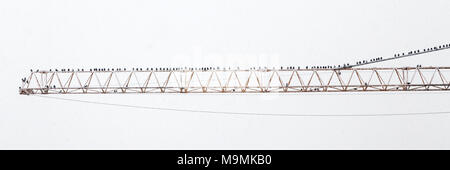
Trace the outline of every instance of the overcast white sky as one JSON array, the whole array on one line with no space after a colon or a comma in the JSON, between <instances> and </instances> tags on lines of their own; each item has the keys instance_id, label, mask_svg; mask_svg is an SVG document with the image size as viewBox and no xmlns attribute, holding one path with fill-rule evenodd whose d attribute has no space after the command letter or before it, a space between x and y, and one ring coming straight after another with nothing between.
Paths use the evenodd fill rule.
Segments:
<instances>
[{"instance_id":1,"label":"overcast white sky","mask_svg":"<svg viewBox=\"0 0 450 170\"><path fill-rule=\"evenodd\" d=\"M76 0L16 0L12 1L0 1L0 73L2 94L0 98L0 149L7 149L450 149L450 115L435 115L384 117L284 117L221 115L198 113L147 110L98 105L19 95L18 90L21 78L27 76L29 69L111 67L196 66L209 65L213 66L318 65L337 64L381 56L390 56L397 52L425 48L450 42L450 0L374 0L370 1L354 0L314 0L309 1L265 0L166 0L156 1ZM286 95L266 94L237 94L233 95L191 94L95 95L61 95L57 97L145 106L268 113L313 114L345 114L400 113L438 111L450 111L450 92L408 93L340 93L290 94ZM385 63L377 66L413 66L417 65L450 66L450 50Z\"/></svg>"}]
</instances>

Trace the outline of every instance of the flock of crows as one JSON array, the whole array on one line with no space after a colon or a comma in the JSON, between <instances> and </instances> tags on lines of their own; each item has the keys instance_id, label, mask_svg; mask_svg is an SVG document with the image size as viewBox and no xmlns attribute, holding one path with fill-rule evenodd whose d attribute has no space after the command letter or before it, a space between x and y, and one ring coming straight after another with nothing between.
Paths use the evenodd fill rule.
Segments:
<instances>
[{"instance_id":1,"label":"flock of crows","mask_svg":"<svg viewBox=\"0 0 450 170\"><path fill-rule=\"evenodd\" d=\"M350 63L345 63L341 65L336 65L330 66L332 65L322 66L306 66L305 69L309 69L313 70L318 69L335 69L350 68L356 66L362 65L379 62L387 60L419 54L435 51L443 49L450 48L450 44L444 44L446 45L436 46L431 48L427 48L422 50L418 50L410 51L406 53L398 53L393 55L393 57L385 59L382 57L373 58L369 60L364 60L358 61L353 65L348 64ZM186 67L178 67L174 68L145 68L147 69L139 68L133 68L127 71L160 71L164 72L171 71L200 71L221 70L232 70L231 66L227 68L223 67L201 67L197 68L191 67L190 68ZM104 72L117 71L119 72L128 70L125 68L92 68L90 69L56 69L52 70L51 68L48 72L72 72L76 71L81 72ZM300 66L294 67L296 66L291 66L285 67L281 66L278 70L300 70L301 68ZM271 68L265 67L252 67L247 70L268 70ZM29 79L28 81L27 78L22 78L22 83L29 83ZM31 70L29 71L37 73L41 71L39 69L35 70ZM55 84L53 87L46 86L46 88L56 88ZM420 64L415 67L422 67ZM240 70L238 66L235 70ZM273 71L277 68L273 67ZM42 72L47 72L46 70ZM18 88L21 89L21 87Z\"/></svg>"},{"instance_id":2,"label":"flock of crows","mask_svg":"<svg viewBox=\"0 0 450 170\"><path fill-rule=\"evenodd\" d=\"M125 69L127 68L102 68L80 69L53 69L55 70L50 69L49 72L72 72L76 71L81 72L102 72L119 71L117 72L125 71L160 71L164 72L169 71L199 71L222 70L240 70L238 66L236 69L222 67L181 67L169 68L165 67L166 68L133 68L130 70ZM443 49L450 48L450 44L446 44L444 45L436 46L431 48L427 48L422 50L418 50L410 51L406 53L400 53L396 54L391 58L383 59L383 57L379 57L373 58L369 60L365 60L357 61L354 65L350 65L350 63L345 63L341 65L312 66L306 66L305 69L339 69L348 68L356 66L379 62L392 59L424 53ZM291 66L285 67L281 66L278 70L299 70L302 68L299 66ZM267 70L271 69L275 70L275 67L271 68L265 67L252 67L245 70ZM32 70L31 68L30 72L40 72L40 70ZM22 79L22 81L26 82L26 79ZM417 67L421 67L421 65L417 65Z\"/></svg>"}]
</instances>

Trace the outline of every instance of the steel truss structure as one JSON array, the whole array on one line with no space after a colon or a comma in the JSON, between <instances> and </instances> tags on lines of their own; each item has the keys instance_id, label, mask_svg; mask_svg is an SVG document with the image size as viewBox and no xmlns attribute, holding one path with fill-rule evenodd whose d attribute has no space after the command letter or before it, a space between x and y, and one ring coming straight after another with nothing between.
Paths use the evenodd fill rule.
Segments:
<instances>
[{"instance_id":1,"label":"steel truss structure","mask_svg":"<svg viewBox=\"0 0 450 170\"><path fill-rule=\"evenodd\" d=\"M204 71L196 70L154 71L44 71L32 72L27 78L23 79L23 83L19 93L24 95L39 94L96 94L119 93L290 93L319 92L392 91L430 91L449 90L450 67L404 67L402 68L356 68L334 69L286 69L282 70L272 69L218 70L208 70Z\"/></svg>"}]
</instances>

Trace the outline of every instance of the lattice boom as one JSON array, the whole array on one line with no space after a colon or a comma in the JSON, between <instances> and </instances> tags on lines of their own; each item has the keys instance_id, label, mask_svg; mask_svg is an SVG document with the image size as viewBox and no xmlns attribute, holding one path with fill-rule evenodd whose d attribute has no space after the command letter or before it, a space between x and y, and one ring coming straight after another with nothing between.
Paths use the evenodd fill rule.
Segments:
<instances>
[{"instance_id":1,"label":"lattice boom","mask_svg":"<svg viewBox=\"0 0 450 170\"><path fill-rule=\"evenodd\" d=\"M426 91L449 90L450 85L447 79L450 75L450 67L406 67L404 68L358 68L336 69L318 69L264 70L213 70L201 71L195 70L163 71L46 71L32 72L27 78L22 79L22 86L19 94L84 94L119 93L265 93L340 92L365 91Z\"/></svg>"}]
</instances>

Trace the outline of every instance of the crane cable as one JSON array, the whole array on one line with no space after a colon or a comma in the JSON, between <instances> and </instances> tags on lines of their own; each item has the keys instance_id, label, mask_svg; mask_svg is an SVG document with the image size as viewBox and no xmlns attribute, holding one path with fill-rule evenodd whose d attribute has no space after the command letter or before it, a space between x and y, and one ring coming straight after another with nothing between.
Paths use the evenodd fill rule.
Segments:
<instances>
[{"instance_id":1,"label":"crane cable","mask_svg":"<svg viewBox=\"0 0 450 170\"><path fill-rule=\"evenodd\" d=\"M374 60L369 62L365 62L357 64L354 64L343 67L344 68L351 68L365 65L378 63L386 61L409 57L424 54L434 52L442 50L450 49L450 44L447 44L442 46L430 48L422 50L420 50L410 51L409 53L400 55L401 54L397 54L393 57L378 60Z\"/></svg>"},{"instance_id":2,"label":"crane cable","mask_svg":"<svg viewBox=\"0 0 450 170\"><path fill-rule=\"evenodd\" d=\"M41 95L31 95L34 96L44 98L60 100L73 102L93 104L109 106L123 107L141 109L151 110L168 111L184 112L199 113L214 114L231 115L254 116L275 116L298 117L372 117L395 116L408 116L431 115L439 115L450 114L450 111L430 112L420 112L398 113L390 113L382 114L378 113L370 114L297 114L281 113L277 114L269 113L245 112L215 111L217 110L200 110L179 108L179 109L175 108L157 107L143 106L123 104L111 103L94 101L90 101L74 99L64 98L51 96Z\"/></svg>"}]
</instances>

